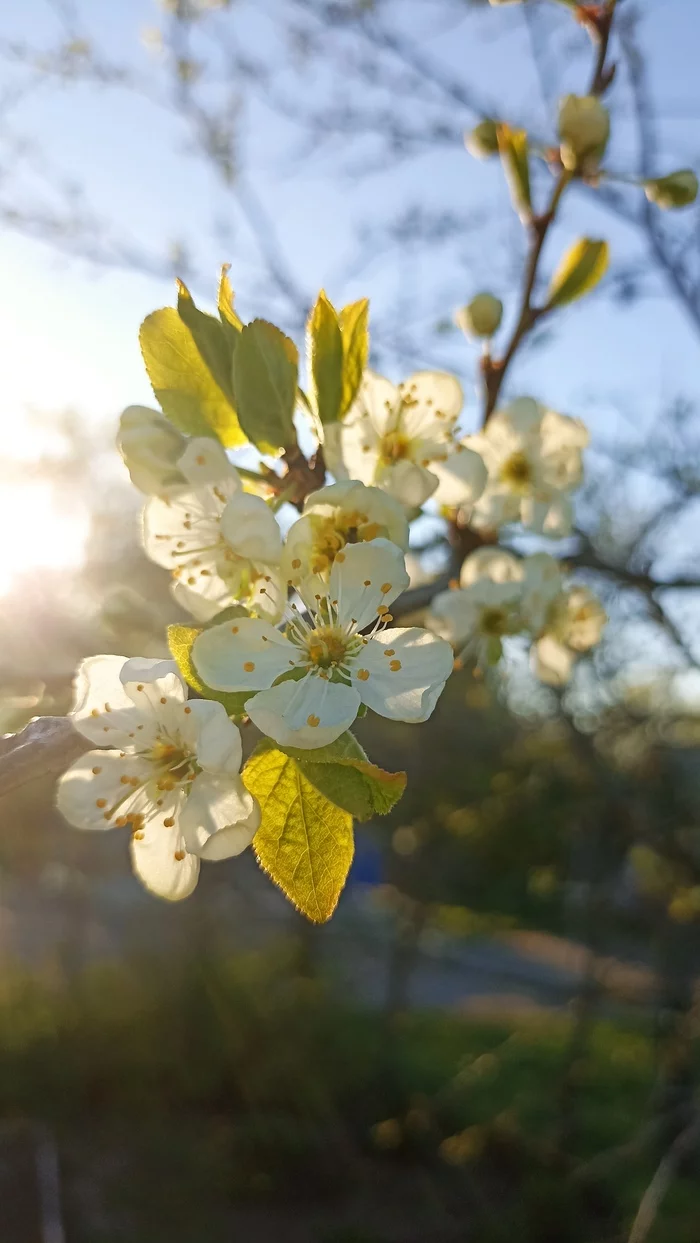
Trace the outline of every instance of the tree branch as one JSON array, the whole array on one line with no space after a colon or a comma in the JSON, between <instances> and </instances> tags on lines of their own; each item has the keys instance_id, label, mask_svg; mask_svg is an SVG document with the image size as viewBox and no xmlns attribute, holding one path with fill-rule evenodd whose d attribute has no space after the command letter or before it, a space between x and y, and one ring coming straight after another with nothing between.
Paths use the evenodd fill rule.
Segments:
<instances>
[{"instance_id":1,"label":"tree branch","mask_svg":"<svg viewBox=\"0 0 700 1243\"><path fill-rule=\"evenodd\" d=\"M69 718L47 716L36 718L17 734L0 737L0 798L43 776L58 776L89 748L89 742L75 730Z\"/></svg>"},{"instance_id":2,"label":"tree branch","mask_svg":"<svg viewBox=\"0 0 700 1243\"><path fill-rule=\"evenodd\" d=\"M656 1171L643 1196L629 1236L628 1243L645 1243L655 1223L660 1207L668 1192L683 1160L696 1146L700 1140L700 1115L696 1115L688 1126L678 1135L658 1166Z\"/></svg>"}]
</instances>

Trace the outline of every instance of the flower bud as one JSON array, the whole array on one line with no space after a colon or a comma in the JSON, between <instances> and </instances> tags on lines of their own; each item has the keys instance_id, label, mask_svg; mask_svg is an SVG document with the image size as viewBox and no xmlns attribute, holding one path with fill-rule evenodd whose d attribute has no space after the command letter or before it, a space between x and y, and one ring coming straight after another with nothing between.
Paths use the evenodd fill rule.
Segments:
<instances>
[{"instance_id":1,"label":"flower bud","mask_svg":"<svg viewBox=\"0 0 700 1243\"><path fill-rule=\"evenodd\" d=\"M690 205L695 201L698 191L698 177L692 169L682 169L661 178L648 180L644 184L645 193L648 200L663 209L670 209L679 208Z\"/></svg>"},{"instance_id":2,"label":"flower bud","mask_svg":"<svg viewBox=\"0 0 700 1243\"><path fill-rule=\"evenodd\" d=\"M502 319L503 305L501 301L492 294L485 292L477 295L466 306L459 308L455 314L455 321L457 325L468 337L489 338L498 330Z\"/></svg>"},{"instance_id":3,"label":"flower bud","mask_svg":"<svg viewBox=\"0 0 700 1243\"><path fill-rule=\"evenodd\" d=\"M596 97L568 95L561 101L559 111L559 133L561 145L560 153L563 166L570 171L596 171L608 143L610 128L610 119L608 111Z\"/></svg>"},{"instance_id":4,"label":"flower bud","mask_svg":"<svg viewBox=\"0 0 700 1243\"><path fill-rule=\"evenodd\" d=\"M485 119L478 124L469 132L465 134L465 144L469 153L477 159L486 159L498 153L498 140L496 123L491 119Z\"/></svg>"},{"instance_id":5,"label":"flower bud","mask_svg":"<svg viewBox=\"0 0 700 1243\"><path fill-rule=\"evenodd\" d=\"M186 446L186 438L159 412L143 406L130 406L124 410L121 416L117 444L134 485L141 491L149 495L164 495L187 484L187 480L177 466Z\"/></svg>"}]
</instances>

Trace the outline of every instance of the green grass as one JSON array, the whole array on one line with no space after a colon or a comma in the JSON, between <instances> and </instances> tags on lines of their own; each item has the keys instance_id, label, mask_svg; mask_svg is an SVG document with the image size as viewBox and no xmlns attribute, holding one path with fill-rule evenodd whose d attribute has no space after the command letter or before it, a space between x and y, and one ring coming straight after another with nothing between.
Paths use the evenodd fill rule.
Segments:
<instances>
[{"instance_id":1,"label":"green grass","mask_svg":"<svg viewBox=\"0 0 700 1243\"><path fill-rule=\"evenodd\" d=\"M576 1067L574 1130L565 1154L558 1147L561 1079L571 1035L565 1016L533 1013L511 1025L435 1013L410 1013L388 1028L380 1015L340 1003L315 982L298 978L288 956L267 954L190 964L143 963L91 970L67 990L22 974L5 976L0 989L0 1117L34 1116L49 1121L59 1139L72 1240L82 1243L218 1243L236 1237L285 1237L285 1222L305 1223L307 1243L378 1243L431 1238L448 1220L458 1233L473 1226L480 1243L608 1243L621 1242L659 1154L645 1153L578 1187L570 1178L577 1165L632 1138L647 1119L654 1074L652 1041L645 1030L601 1021L592 1030L586 1055ZM696 1243L700 1200L693 1177L676 1181L650 1243ZM410 1232L422 1220L424 1234Z\"/></svg>"}]
</instances>

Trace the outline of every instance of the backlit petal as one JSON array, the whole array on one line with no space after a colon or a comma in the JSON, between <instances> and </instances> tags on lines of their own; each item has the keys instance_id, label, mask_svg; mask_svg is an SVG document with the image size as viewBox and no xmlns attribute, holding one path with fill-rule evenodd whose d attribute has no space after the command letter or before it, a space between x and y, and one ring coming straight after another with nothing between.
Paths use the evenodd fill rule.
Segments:
<instances>
[{"instance_id":1,"label":"backlit petal","mask_svg":"<svg viewBox=\"0 0 700 1243\"><path fill-rule=\"evenodd\" d=\"M268 622L261 619L243 618L214 626L202 632L196 639L192 649L192 658L196 670L207 685L220 690L260 690L268 687L297 660L299 650Z\"/></svg>"},{"instance_id":2,"label":"backlit petal","mask_svg":"<svg viewBox=\"0 0 700 1243\"><path fill-rule=\"evenodd\" d=\"M368 642L353 667L353 683L365 704L380 715L395 720L420 723L429 717L453 667L453 653L449 643L424 629L412 627L385 631Z\"/></svg>"},{"instance_id":3,"label":"backlit petal","mask_svg":"<svg viewBox=\"0 0 700 1243\"><path fill-rule=\"evenodd\" d=\"M333 604L337 601L337 613L342 624L354 620L356 629L360 630L376 620L408 586L410 581L402 551L388 540L377 539L364 543L346 546L341 555L336 558L330 575L330 597Z\"/></svg>"},{"instance_id":4,"label":"backlit petal","mask_svg":"<svg viewBox=\"0 0 700 1243\"><path fill-rule=\"evenodd\" d=\"M307 749L312 749L331 743L349 728L355 719L360 705L360 697L356 690L341 683L332 683L314 674L301 681L285 681L257 695L246 703L246 711L259 729L281 745Z\"/></svg>"}]
</instances>

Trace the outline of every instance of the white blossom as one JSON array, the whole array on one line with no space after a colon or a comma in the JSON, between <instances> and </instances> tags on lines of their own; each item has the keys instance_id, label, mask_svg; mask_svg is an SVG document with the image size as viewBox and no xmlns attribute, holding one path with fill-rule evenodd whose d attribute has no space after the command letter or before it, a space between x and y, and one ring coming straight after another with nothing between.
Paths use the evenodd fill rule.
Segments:
<instances>
[{"instance_id":1,"label":"white blossom","mask_svg":"<svg viewBox=\"0 0 700 1243\"><path fill-rule=\"evenodd\" d=\"M495 412L482 431L465 439L462 444L481 454L489 474L486 487L467 515L470 524L477 529L497 530L505 523L520 521L526 526L541 533L559 536L567 534L571 527L571 492L580 485L582 477L582 451L588 442L588 432L581 421L544 408L531 398L520 398L502 410Z\"/></svg>"},{"instance_id":2,"label":"white blossom","mask_svg":"<svg viewBox=\"0 0 700 1243\"><path fill-rule=\"evenodd\" d=\"M316 579L306 585L309 590L325 592L334 557L348 545L384 537L404 551L408 548L408 523L402 506L379 488L369 487L355 480L344 480L323 488L307 497L302 515L290 528L287 534L282 560L282 575L290 586L298 587L303 579Z\"/></svg>"},{"instance_id":3,"label":"white blossom","mask_svg":"<svg viewBox=\"0 0 700 1243\"><path fill-rule=\"evenodd\" d=\"M546 553L540 553L525 559L522 610L535 641L531 651L531 659L534 671L541 680L551 685L562 685L569 681L577 655L589 650L599 642L607 619L602 604L591 590L581 585L566 585L558 563Z\"/></svg>"},{"instance_id":4,"label":"white blossom","mask_svg":"<svg viewBox=\"0 0 700 1243\"><path fill-rule=\"evenodd\" d=\"M129 406L121 414L117 444L134 486L148 495L166 496L187 486L187 480L177 464L186 446L186 438L158 411L143 406Z\"/></svg>"},{"instance_id":5,"label":"white blossom","mask_svg":"<svg viewBox=\"0 0 700 1243\"><path fill-rule=\"evenodd\" d=\"M523 589L522 562L502 549L489 547L478 550L465 560L462 567L459 586L438 594L432 602L428 623L433 630L451 643L461 657L470 657L480 667L497 664L503 652L503 639L522 631L524 624L521 608Z\"/></svg>"},{"instance_id":6,"label":"white blossom","mask_svg":"<svg viewBox=\"0 0 700 1243\"><path fill-rule=\"evenodd\" d=\"M222 690L251 691L244 708L259 729L281 745L312 749L332 742L352 725L362 704L388 719L418 723L429 718L452 668L453 658L449 645L428 631L414 627L389 629L391 602L409 585L402 551L382 538L364 543L349 544L335 555L325 592L316 592L314 578L300 584L298 590L309 612L308 619L295 609L284 633L262 619L244 619L211 627L198 636L191 652L196 669L208 685Z\"/></svg>"},{"instance_id":7,"label":"white blossom","mask_svg":"<svg viewBox=\"0 0 700 1243\"><path fill-rule=\"evenodd\" d=\"M240 733L220 703L198 700L187 703L188 690L172 661L101 655L85 659L77 673L72 719L77 729L91 742L100 746L78 759L58 782L57 807L71 825L84 830L131 826L131 859L136 874L148 890L166 899L177 900L190 895L197 882L201 858L217 860L238 854L251 842L260 820L260 806L244 787L239 774L241 759Z\"/></svg>"},{"instance_id":8,"label":"white blossom","mask_svg":"<svg viewBox=\"0 0 700 1243\"><path fill-rule=\"evenodd\" d=\"M228 605L240 602L256 613L276 620L283 614L285 594L280 568L282 537L276 518L263 499L244 491L239 475L218 443L208 438L193 438L178 464L190 487L168 498L152 498L145 506L143 518L144 547L149 557L170 570L174 579L173 593L177 601L199 620L207 621Z\"/></svg>"},{"instance_id":9,"label":"white blossom","mask_svg":"<svg viewBox=\"0 0 700 1243\"><path fill-rule=\"evenodd\" d=\"M435 462L444 461L452 448L454 427L463 403L462 389L456 377L442 372L417 372L398 386L369 370L364 376L357 396L342 426L341 452L344 469L350 477L381 488L409 508L419 508L436 490L439 481L431 468Z\"/></svg>"}]
</instances>

